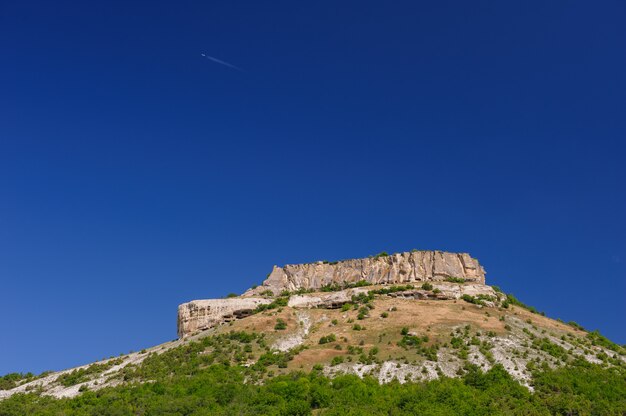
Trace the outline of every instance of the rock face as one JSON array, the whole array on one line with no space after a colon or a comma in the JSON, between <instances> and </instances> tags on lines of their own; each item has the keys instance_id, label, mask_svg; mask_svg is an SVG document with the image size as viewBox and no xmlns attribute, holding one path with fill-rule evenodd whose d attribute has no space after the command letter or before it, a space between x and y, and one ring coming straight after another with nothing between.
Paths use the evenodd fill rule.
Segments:
<instances>
[{"instance_id":1,"label":"rock face","mask_svg":"<svg viewBox=\"0 0 626 416\"><path fill-rule=\"evenodd\" d=\"M213 299L205 300L197 300L179 305L178 310L177 331L180 338L201 330L207 329L232 320L245 317L251 314L258 305L271 303L270 299L256 298L249 297L247 298Z\"/></svg>"},{"instance_id":2,"label":"rock face","mask_svg":"<svg viewBox=\"0 0 626 416\"><path fill-rule=\"evenodd\" d=\"M439 291L425 290L418 288L389 293L387 296L396 298L413 299L451 300L455 299L459 299L464 295L476 296L481 295L491 296L495 299L499 297L495 290L490 286L479 284L470 284L441 283L437 284L432 284L433 288ZM361 293L369 293L370 287L341 290L337 292L293 295L289 299L288 306L294 308L318 308L333 309L340 308L343 304L352 302L352 296ZM485 304L492 305L492 302L484 301Z\"/></svg>"},{"instance_id":3,"label":"rock face","mask_svg":"<svg viewBox=\"0 0 626 416\"><path fill-rule=\"evenodd\" d=\"M439 251L413 251L384 256L347 260L334 263L320 262L279 267L275 266L272 272L262 285L246 293L251 295L271 289L276 295L283 290L312 289L318 289L323 286L334 283L340 284L351 283L364 280L372 284L384 284L391 283L396 284L420 281L442 281L448 278L455 278L481 284L485 284L485 272L479 262L466 253L454 253Z\"/></svg>"},{"instance_id":4,"label":"rock face","mask_svg":"<svg viewBox=\"0 0 626 416\"><path fill-rule=\"evenodd\" d=\"M303 308L322 307L328 309L334 309L339 308L346 303L351 302L352 296L361 293L368 293L368 288L355 288L335 292L325 293L311 294L295 295L291 296L288 302L288 307L299 308Z\"/></svg>"},{"instance_id":5,"label":"rock face","mask_svg":"<svg viewBox=\"0 0 626 416\"><path fill-rule=\"evenodd\" d=\"M437 295L417 290L397 294L394 296L421 299L455 299L465 294L494 294L493 290L485 284L485 271L476 259L465 253L453 253L438 251L414 251L360 259L347 260L333 263L323 262L276 267L261 286L249 290L241 297L225 299L197 300L180 305L178 309L178 334L180 338L251 314L258 305L271 303L273 300L262 298L269 289L274 295L279 295L283 290L294 291L302 289L315 291L325 285L336 284L340 286L364 280L372 285L389 284L398 284L422 281L438 282L443 285ZM331 293L322 293L290 296L288 306L296 308L323 307L332 309L350 301L352 296L361 292L368 292L363 288L355 288ZM472 284L460 285L445 285L444 281L448 278L461 279Z\"/></svg>"}]
</instances>

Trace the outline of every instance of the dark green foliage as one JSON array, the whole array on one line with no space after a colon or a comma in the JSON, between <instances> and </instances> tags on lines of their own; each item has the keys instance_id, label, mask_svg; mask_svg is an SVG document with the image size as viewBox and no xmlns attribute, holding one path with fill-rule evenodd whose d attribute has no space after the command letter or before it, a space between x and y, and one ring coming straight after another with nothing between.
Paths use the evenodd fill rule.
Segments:
<instances>
[{"instance_id":1,"label":"dark green foliage","mask_svg":"<svg viewBox=\"0 0 626 416\"><path fill-rule=\"evenodd\" d=\"M262 296L274 297L274 292L271 290L268 289L263 291L259 294Z\"/></svg>"},{"instance_id":2,"label":"dark green foliage","mask_svg":"<svg viewBox=\"0 0 626 416\"><path fill-rule=\"evenodd\" d=\"M153 382L119 386L96 391L88 391L73 399L55 399L34 394L16 395L0 402L0 416L42 415L89 416L146 415L310 415L314 413L327 416L352 415L469 415L622 415L626 410L626 379L623 373L582 362L567 367L535 373L534 394L519 384L498 364L486 372L473 365L466 366L460 379L445 378L425 383L391 383L381 386L376 379L367 377L363 379L350 375L329 379L321 375L321 366L309 374L297 373L275 377L260 385L245 382L245 369L237 366L212 365L199 369L191 376L175 372L171 375L155 378ZM362 353L364 360L370 359ZM339 357L333 364L340 363Z\"/></svg>"},{"instance_id":3,"label":"dark green foliage","mask_svg":"<svg viewBox=\"0 0 626 416\"><path fill-rule=\"evenodd\" d=\"M427 290L429 291L433 289L433 285L429 283L423 283L421 287L423 290Z\"/></svg>"},{"instance_id":4,"label":"dark green foliage","mask_svg":"<svg viewBox=\"0 0 626 416\"><path fill-rule=\"evenodd\" d=\"M465 283L465 279L461 278L450 277L446 277L445 280L445 281L455 283Z\"/></svg>"},{"instance_id":5,"label":"dark green foliage","mask_svg":"<svg viewBox=\"0 0 626 416\"><path fill-rule=\"evenodd\" d=\"M282 319L278 318L274 327L275 330L284 330L288 327L287 326L286 322Z\"/></svg>"},{"instance_id":6,"label":"dark green foliage","mask_svg":"<svg viewBox=\"0 0 626 416\"><path fill-rule=\"evenodd\" d=\"M535 308L531 306L525 304L520 301L512 294L506 294L507 298L502 304L502 307L506 308L510 305L518 306L524 308L528 310L532 313L539 314L545 316L545 313L541 312L540 312Z\"/></svg>"},{"instance_id":7,"label":"dark green foliage","mask_svg":"<svg viewBox=\"0 0 626 416\"><path fill-rule=\"evenodd\" d=\"M332 284L327 284L322 286L320 289L320 291L325 292L331 292L343 290L343 286L338 284L339 283L330 283Z\"/></svg>"},{"instance_id":8,"label":"dark green foliage","mask_svg":"<svg viewBox=\"0 0 626 416\"><path fill-rule=\"evenodd\" d=\"M382 252L381 252L374 256L373 258L376 259L383 257L387 257L390 255L386 252L384 251Z\"/></svg>"},{"instance_id":9,"label":"dark green foliage","mask_svg":"<svg viewBox=\"0 0 626 416\"><path fill-rule=\"evenodd\" d=\"M335 334L329 334L329 335L321 337L319 341L319 344L324 344L334 342L336 341L336 337Z\"/></svg>"},{"instance_id":10,"label":"dark green foliage","mask_svg":"<svg viewBox=\"0 0 626 416\"><path fill-rule=\"evenodd\" d=\"M62 374L57 378L57 382L66 387L87 381L94 375L100 374L116 365L121 364L123 360L119 358L100 364L93 364L85 368L78 369L71 372Z\"/></svg>"},{"instance_id":11,"label":"dark green foliage","mask_svg":"<svg viewBox=\"0 0 626 416\"><path fill-rule=\"evenodd\" d=\"M289 297L281 297L277 298L269 304L263 304L259 305L255 308L254 313L258 313L267 310L275 309L280 307L284 307L288 305Z\"/></svg>"},{"instance_id":12,"label":"dark green foliage","mask_svg":"<svg viewBox=\"0 0 626 416\"><path fill-rule=\"evenodd\" d=\"M368 293L372 295L377 295L375 294L382 295L403 291L411 290L415 288L413 285L407 284L409 285L393 285L389 287L385 287L380 289L370 290Z\"/></svg>"},{"instance_id":13,"label":"dark green foliage","mask_svg":"<svg viewBox=\"0 0 626 416\"><path fill-rule=\"evenodd\" d=\"M533 340L533 347L541 350L546 352L550 355L554 357L562 360L566 359L568 355L568 351L562 347L556 344L551 342L548 338L544 338L540 339L537 338Z\"/></svg>"},{"instance_id":14,"label":"dark green foliage","mask_svg":"<svg viewBox=\"0 0 626 416\"><path fill-rule=\"evenodd\" d=\"M334 356L331 362L331 366L335 366L344 362L344 357L342 356Z\"/></svg>"},{"instance_id":15,"label":"dark green foliage","mask_svg":"<svg viewBox=\"0 0 626 416\"><path fill-rule=\"evenodd\" d=\"M484 305L484 302L476 297L467 294L463 294L465 295L462 295L461 299L469 303L475 304L478 305Z\"/></svg>"},{"instance_id":16,"label":"dark green foliage","mask_svg":"<svg viewBox=\"0 0 626 416\"><path fill-rule=\"evenodd\" d=\"M20 382L30 380L35 376L31 373L24 374L20 373L10 373L0 377L0 390L8 390L13 388L17 386Z\"/></svg>"},{"instance_id":17,"label":"dark green foliage","mask_svg":"<svg viewBox=\"0 0 626 416\"><path fill-rule=\"evenodd\" d=\"M590 332L586 334L586 338L590 341L592 345L597 346L601 346L608 349L621 354L625 354L624 348L614 343L608 339L603 336L597 331Z\"/></svg>"},{"instance_id":18,"label":"dark green foliage","mask_svg":"<svg viewBox=\"0 0 626 416\"><path fill-rule=\"evenodd\" d=\"M351 299L354 304L366 304L370 302L374 299L374 295L371 291L367 294L363 293L359 293L358 295L353 295Z\"/></svg>"},{"instance_id":19,"label":"dark green foliage","mask_svg":"<svg viewBox=\"0 0 626 416\"><path fill-rule=\"evenodd\" d=\"M353 283L349 283L345 282L341 284L334 282L330 284L323 285L320 289L320 291L325 292L332 292L339 291L352 288L364 287L372 285L368 281L364 280L360 280Z\"/></svg>"}]
</instances>

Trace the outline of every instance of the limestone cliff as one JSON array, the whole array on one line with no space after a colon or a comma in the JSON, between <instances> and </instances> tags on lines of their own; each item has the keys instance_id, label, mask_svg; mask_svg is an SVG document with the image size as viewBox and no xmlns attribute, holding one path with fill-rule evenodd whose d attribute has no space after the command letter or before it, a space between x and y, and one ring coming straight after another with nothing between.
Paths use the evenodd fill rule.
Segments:
<instances>
[{"instance_id":1,"label":"limestone cliff","mask_svg":"<svg viewBox=\"0 0 626 416\"><path fill-rule=\"evenodd\" d=\"M438 251L413 251L409 252L336 262L322 262L276 267L261 286L249 290L241 297L224 299L197 300L180 305L178 309L178 334L181 338L200 331L250 315L258 305L271 303L272 299L266 299L268 289L275 296L286 290L291 292L303 289L314 291L326 285L335 284L340 287L361 281L365 281L371 285L397 284L422 281L442 282L449 278L459 279L472 285L441 285L437 294L416 290L394 295L417 299L457 299L464 294L496 295L492 289L485 285L485 271L476 259L465 253L453 253ZM289 307L317 307L336 308L349 301L354 294L368 291L359 287L333 293L294 295L289 301Z\"/></svg>"},{"instance_id":2,"label":"limestone cliff","mask_svg":"<svg viewBox=\"0 0 626 416\"><path fill-rule=\"evenodd\" d=\"M250 315L257 306L263 304L269 304L271 300L259 298L252 298L237 298L219 299L197 300L179 305L178 310L177 330L178 334L181 338L194 332L210 328L217 325Z\"/></svg>"},{"instance_id":3,"label":"limestone cliff","mask_svg":"<svg viewBox=\"0 0 626 416\"><path fill-rule=\"evenodd\" d=\"M353 283L364 280L371 284L395 284L420 281L442 281L448 278L462 279L468 282L485 284L485 272L479 262L466 253L454 253L439 251L413 251L389 255L347 260L332 263L326 262L319 262L279 267L275 266L272 272L262 285L247 292L246 295L254 295L270 289L276 294L284 290L293 291L299 289L318 289L325 285L336 283L338 284Z\"/></svg>"}]
</instances>

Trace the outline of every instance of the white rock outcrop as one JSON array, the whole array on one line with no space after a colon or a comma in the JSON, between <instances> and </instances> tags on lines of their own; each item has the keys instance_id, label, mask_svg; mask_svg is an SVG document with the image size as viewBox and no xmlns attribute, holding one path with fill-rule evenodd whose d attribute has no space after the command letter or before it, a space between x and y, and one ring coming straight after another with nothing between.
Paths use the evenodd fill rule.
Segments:
<instances>
[{"instance_id":1,"label":"white rock outcrop","mask_svg":"<svg viewBox=\"0 0 626 416\"><path fill-rule=\"evenodd\" d=\"M396 254L335 262L322 262L274 267L271 273L261 286L246 292L247 295L257 294L269 289L276 294L284 290L294 291L298 289L320 289L323 285L353 283L364 280L372 284L397 284L422 281L443 281L447 278L454 278L481 284L485 284L485 271L478 261L466 253L454 253L439 251L413 251Z\"/></svg>"},{"instance_id":2,"label":"white rock outcrop","mask_svg":"<svg viewBox=\"0 0 626 416\"><path fill-rule=\"evenodd\" d=\"M288 302L288 307L299 308L305 308L322 307L332 309L341 307L342 305L351 301L353 295L357 295L360 293L368 293L368 288L355 288L353 289L348 289L336 292L310 294L296 295L291 296Z\"/></svg>"},{"instance_id":3,"label":"white rock outcrop","mask_svg":"<svg viewBox=\"0 0 626 416\"><path fill-rule=\"evenodd\" d=\"M197 300L179 305L178 310L177 331L179 337L183 337L198 331L210 328L220 324L250 315L256 307L262 304L269 304L272 300L261 298L246 297L248 298L235 298L219 299Z\"/></svg>"}]
</instances>

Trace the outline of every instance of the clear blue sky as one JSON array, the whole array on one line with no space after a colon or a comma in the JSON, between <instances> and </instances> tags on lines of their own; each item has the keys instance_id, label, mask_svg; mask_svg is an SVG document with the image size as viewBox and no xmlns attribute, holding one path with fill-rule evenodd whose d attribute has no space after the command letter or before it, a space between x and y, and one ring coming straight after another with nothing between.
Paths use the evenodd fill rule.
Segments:
<instances>
[{"instance_id":1,"label":"clear blue sky","mask_svg":"<svg viewBox=\"0 0 626 416\"><path fill-rule=\"evenodd\" d=\"M626 344L626 53L626 5L623 1L425 2L314 1L137 2L31 1L4 0L0 8L0 373L64 368L171 340L176 337L176 307L184 301L223 296L261 282L274 264L361 257L379 252L430 249L469 252L484 264L489 281L557 319L572 320ZM203 53L243 69L239 71L203 57Z\"/></svg>"}]
</instances>

